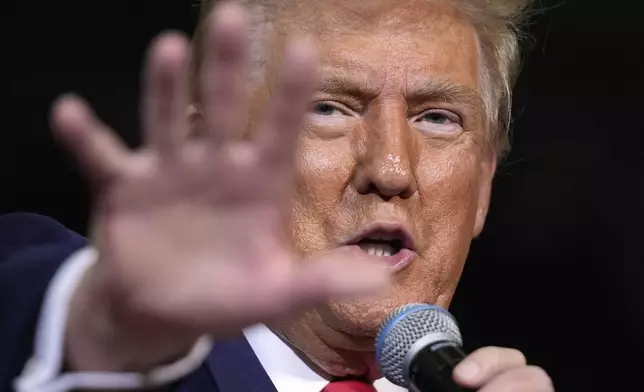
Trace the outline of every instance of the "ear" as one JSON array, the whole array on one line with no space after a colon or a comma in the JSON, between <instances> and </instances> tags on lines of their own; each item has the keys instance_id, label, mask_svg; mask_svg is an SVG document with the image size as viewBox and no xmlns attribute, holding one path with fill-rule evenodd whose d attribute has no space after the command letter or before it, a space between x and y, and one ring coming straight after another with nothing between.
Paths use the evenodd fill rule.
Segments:
<instances>
[{"instance_id":1,"label":"ear","mask_svg":"<svg viewBox=\"0 0 644 392\"><path fill-rule=\"evenodd\" d=\"M483 229L489 208L491 195L492 184L497 166L497 159L496 154L488 154L491 156L485 159L481 164L481 172L478 197L478 202L475 223L473 233L473 237L478 237Z\"/></svg>"}]
</instances>

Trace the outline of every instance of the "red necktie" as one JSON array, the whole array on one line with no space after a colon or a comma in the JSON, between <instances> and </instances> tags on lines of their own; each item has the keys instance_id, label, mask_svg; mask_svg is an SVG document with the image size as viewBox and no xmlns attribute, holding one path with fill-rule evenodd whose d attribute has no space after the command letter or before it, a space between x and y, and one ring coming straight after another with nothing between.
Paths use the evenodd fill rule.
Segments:
<instances>
[{"instance_id":1,"label":"red necktie","mask_svg":"<svg viewBox=\"0 0 644 392\"><path fill-rule=\"evenodd\" d=\"M339 380L330 382L321 392L378 392L373 385L365 381L357 380Z\"/></svg>"}]
</instances>

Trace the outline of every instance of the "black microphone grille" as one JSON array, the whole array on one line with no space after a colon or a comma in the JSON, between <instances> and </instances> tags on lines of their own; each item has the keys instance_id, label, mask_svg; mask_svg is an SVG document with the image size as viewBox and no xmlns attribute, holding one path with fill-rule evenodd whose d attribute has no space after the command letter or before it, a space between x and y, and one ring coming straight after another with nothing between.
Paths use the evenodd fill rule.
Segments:
<instances>
[{"instance_id":1,"label":"black microphone grille","mask_svg":"<svg viewBox=\"0 0 644 392\"><path fill-rule=\"evenodd\" d=\"M405 388L409 388L408 371L406 364L408 354L413 345L429 335L436 335L461 345L462 340L459 328L453 316L443 308L436 306L424 304L408 304L393 310L382 323L376 341L376 357L382 375L393 383Z\"/></svg>"}]
</instances>

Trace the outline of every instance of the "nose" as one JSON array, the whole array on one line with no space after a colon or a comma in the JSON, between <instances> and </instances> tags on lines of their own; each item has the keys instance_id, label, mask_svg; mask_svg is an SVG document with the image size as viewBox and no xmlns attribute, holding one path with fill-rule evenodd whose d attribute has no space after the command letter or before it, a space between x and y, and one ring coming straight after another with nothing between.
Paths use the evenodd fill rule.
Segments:
<instances>
[{"instance_id":1,"label":"nose","mask_svg":"<svg viewBox=\"0 0 644 392\"><path fill-rule=\"evenodd\" d=\"M395 197L407 199L417 192L417 186L413 162L415 158L413 140L406 117L406 111L402 108L380 108L377 112L365 117L365 124L359 157L354 179L354 185L357 191L362 194L375 194L387 201Z\"/></svg>"}]
</instances>

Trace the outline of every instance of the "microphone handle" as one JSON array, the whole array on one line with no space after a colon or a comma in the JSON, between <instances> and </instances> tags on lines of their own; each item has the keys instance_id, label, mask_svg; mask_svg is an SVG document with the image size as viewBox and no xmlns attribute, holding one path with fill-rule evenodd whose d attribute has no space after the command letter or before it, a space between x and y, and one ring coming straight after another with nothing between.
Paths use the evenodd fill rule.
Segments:
<instances>
[{"instance_id":1,"label":"microphone handle","mask_svg":"<svg viewBox=\"0 0 644 392\"><path fill-rule=\"evenodd\" d=\"M417 392L474 392L474 390L465 388L459 385L454 381L453 374L454 369L467 355L460 346L452 342L444 341L439 341L425 347L417 353L411 363L410 370L410 391Z\"/></svg>"}]
</instances>

